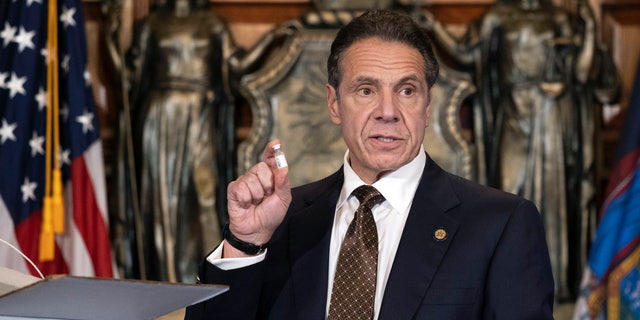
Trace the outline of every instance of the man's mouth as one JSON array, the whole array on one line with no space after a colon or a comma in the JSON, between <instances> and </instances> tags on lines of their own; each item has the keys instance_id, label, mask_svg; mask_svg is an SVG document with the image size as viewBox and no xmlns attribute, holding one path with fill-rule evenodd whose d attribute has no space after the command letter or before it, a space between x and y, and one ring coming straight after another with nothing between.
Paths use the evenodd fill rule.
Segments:
<instances>
[{"instance_id":1,"label":"man's mouth","mask_svg":"<svg viewBox=\"0 0 640 320\"><path fill-rule=\"evenodd\" d=\"M376 139L383 142L393 142L395 139L388 137L377 137Z\"/></svg>"}]
</instances>

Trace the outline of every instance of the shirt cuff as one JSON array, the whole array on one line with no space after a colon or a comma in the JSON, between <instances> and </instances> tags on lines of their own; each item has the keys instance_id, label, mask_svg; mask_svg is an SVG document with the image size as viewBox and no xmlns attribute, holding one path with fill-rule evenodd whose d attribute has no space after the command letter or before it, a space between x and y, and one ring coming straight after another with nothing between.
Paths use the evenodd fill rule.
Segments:
<instances>
[{"instance_id":1,"label":"shirt cuff","mask_svg":"<svg viewBox=\"0 0 640 320\"><path fill-rule=\"evenodd\" d=\"M258 255L249 257L229 258L222 258L223 246L226 240L223 240L221 244L208 256L207 256L206 260L213 265L223 270L229 270L236 269L252 265L263 261L265 258L267 250L262 253Z\"/></svg>"}]
</instances>

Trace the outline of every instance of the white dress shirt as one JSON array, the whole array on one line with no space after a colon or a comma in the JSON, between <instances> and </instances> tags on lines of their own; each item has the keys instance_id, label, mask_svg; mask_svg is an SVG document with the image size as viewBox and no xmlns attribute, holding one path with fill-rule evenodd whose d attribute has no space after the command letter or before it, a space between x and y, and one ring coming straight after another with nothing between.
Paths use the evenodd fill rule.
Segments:
<instances>
[{"instance_id":1,"label":"white dress shirt","mask_svg":"<svg viewBox=\"0 0 640 320\"><path fill-rule=\"evenodd\" d=\"M405 223L426 162L426 155L422 147L418 155L409 163L385 176L372 184L387 200L374 207L372 211L377 227L379 243L378 268L374 310L374 319L377 319L380 309L384 292ZM350 166L348 159L349 151L347 150L344 159L344 183L337 203L331 238L329 259L328 278L327 307L326 312L328 313L336 266L341 244L343 240L347 229L359 204L358 200L354 196L350 196L352 191L364 183ZM206 258L210 263L224 270L228 270L247 266L264 260L266 252L256 256L241 258L222 258L222 245L220 245Z\"/></svg>"},{"instance_id":2,"label":"white dress shirt","mask_svg":"<svg viewBox=\"0 0 640 320\"><path fill-rule=\"evenodd\" d=\"M387 200L371 209L376 223L378 234L378 267L374 309L374 319L377 319L380 309L384 292L398 246L411 205L426 162L426 156L422 148L416 158L404 166L390 173L372 184ZM328 278L327 309L328 314L330 299L337 262L341 245L349 225L359 204L356 197L351 195L352 191L361 185L365 184L353 170L348 163L348 150L345 155L344 170L345 179L336 208L330 246Z\"/></svg>"}]
</instances>

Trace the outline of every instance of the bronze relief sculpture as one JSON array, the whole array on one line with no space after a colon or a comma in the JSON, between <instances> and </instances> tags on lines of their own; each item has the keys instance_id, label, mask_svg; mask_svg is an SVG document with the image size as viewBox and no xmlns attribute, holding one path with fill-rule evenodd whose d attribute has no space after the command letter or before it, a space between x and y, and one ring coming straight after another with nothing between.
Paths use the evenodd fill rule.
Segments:
<instances>
[{"instance_id":1,"label":"bronze relief sculpture","mask_svg":"<svg viewBox=\"0 0 640 320\"><path fill-rule=\"evenodd\" d=\"M484 169L479 176L481 182L525 197L535 202L544 218L556 286L556 296L560 299L575 296L579 281L579 276L586 257L588 223L594 216L593 156L592 141L594 130L595 98L592 92L600 88L610 88L608 98L615 99L617 73L612 64L602 64L607 54L597 40L594 14L586 1L578 1L574 11L553 5L549 0L497 0L480 19L469 25L467 32L461 37L454 37L426 11L425 23L446 55L454 61L458 68L472 70L479 95L475 102L475 136L481 152L479 166Z\"/></svg>"},{"instance_id":2,"label":"bronze relief sculpture","mask_svg":"<svg viewBox=\"0 0 640 320\"><path fill-rule=\"evenodd\" d=\"M248 51L236 46L224 20L211 11L209 0L168 0L156 2L148 16L134 24L132 44L125 54L120 54L124 86L123 100L131 108L124 111L130 119L130 127L123 129L121 140L125 145L129 139L131 148L122 148L120 184L122 188L120 205L123 233L130 238L124 241L123 251L130 250L137 254L123 253L122 268L128 277L177 282L194 282L200 258L221 239L220 230L226 218L226 184L233 176L235 126L234 117L238 77L258 65L278 32L286 34L288 30L274 30L263 37L255 47Z\"/></svg>"},{"instance_id":3,"label":"bronze relief sculpture","mask_svg":"<svg viewBox=\"0 0 640 320\"><path fill-rule=\"evenodd\" d=\"M291 183L295 186L316 180L333 172L341 166L346 148L341 135L341 128L331 123L326 103L326 87L327 79L326 60L329 54L330 44L338 29L368 8L389 8L390 2L354 2L342 3L339 10L334 8L339 4L319 1L315 8L297 20L287 21L281 26L293 31L280 48L274 52L270 60L257 70L242 77L239 90L249 103L252 111L252 126L248 138L238 146L238 172L244 172L259 161L263 150L269 140L276 138L280 139L288 160ZM459 116L461 105L476 90L469 75L442 67L439 82L433 88L431 124L426 131L425 148L440 165L466 178L475 179L476 171L475 147L461 127Z\"/></svg>"}]
</instances>

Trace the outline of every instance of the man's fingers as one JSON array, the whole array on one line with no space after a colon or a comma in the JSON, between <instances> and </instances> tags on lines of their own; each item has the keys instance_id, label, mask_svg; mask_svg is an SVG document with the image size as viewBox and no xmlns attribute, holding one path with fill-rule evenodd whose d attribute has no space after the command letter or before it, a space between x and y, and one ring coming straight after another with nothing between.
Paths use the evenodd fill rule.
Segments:
<instances>
[{"instance_id":1,"label":"man's fingers","mask_svg":"<svg viewBox=\"0 0 640 320\"><path fill-rule=\"evenodd\" d=\"M246 207L251 204L255 205L260 203L264 198L264 197L272 194L274 189L273 180L273 174L268 166L264 163L259 163L251 168L245 175L241 176L235 181L229 184L229 200L233 201L233 200L237 201L240 207Z\"/></svg>"},{"instance_id":2,"label":"man's fingers","mask_svg":"<svg viewBox=\"0 0 640 320\"><path fill-rule=\"evenodd\" d=\"M272 195L274 187L273 178L273 173L268 165L264 163L259 163L254 166L250 172L252 176L251 178L254 195L261 198L265 195Z\"/></svg>"}]
</instances>

